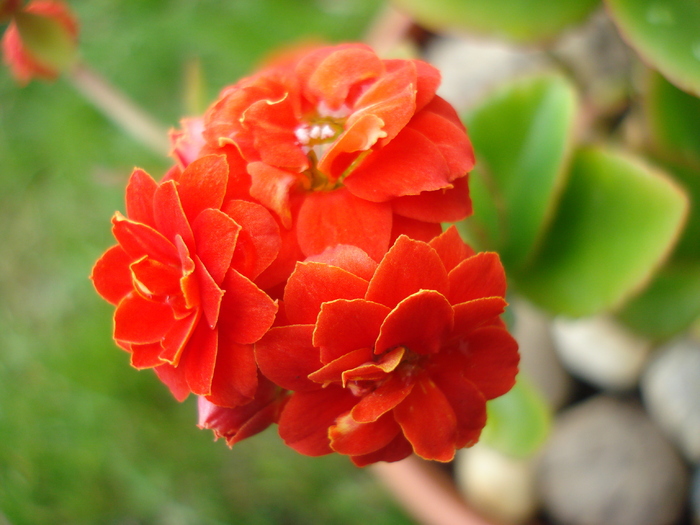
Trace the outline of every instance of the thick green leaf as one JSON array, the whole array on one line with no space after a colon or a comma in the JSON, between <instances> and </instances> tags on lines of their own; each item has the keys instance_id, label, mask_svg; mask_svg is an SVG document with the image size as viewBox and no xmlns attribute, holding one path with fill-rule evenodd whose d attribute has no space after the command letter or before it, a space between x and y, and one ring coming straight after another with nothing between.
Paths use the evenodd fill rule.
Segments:
<instances>
[{"instance_id":1,"label":"thick green leaf","mask_svg":"<svg viewBox=\"0 0 700 525\"><path fill-rule=\"evenodd\" d=\"M695 0L607 0L610 14L626 40L646 61L679 87L700 96L700 2Z\"/></svg>"},{"instance_id":2,"label":"thick green leaf","mask_svg":"<svg viewBox=\"0 0 700 525\"><path fill-rule=\"evenodd\" d=\"M700 263L692 264L675 263L666 266L658 273L647 289L640 295L628 303L619 315L620 319L635 331L657 340L667 339L688 328L700 315Z\"/></svg>"},{"instance_id":3,"label":"thick green leaf","mask_svg":"<svg viewBox=\"0 0 700 525\"><path fill-rule=\"evenodd\" d=\"M700 167L693 167L683 163L659 162L659 165L669 173L684 188L691 202L690 213L685 227L672 256L673 260L696 263L700 263Z\"/></svg>"},{"instance_id":4,"label":"thick green leaf","mask_svg":"<svg viewBox=\"0 0 700 525\"><path fill-rule=\"evenodd\" d=\"M598 0L436 0L393 0L397 5L406 11L422 25L435 30L455 29L487 33L520 41L533 41L551 38L567 26L580 22L599 4Z\"/></svg>"},{"instance_id":5,"label":"thick green leaf","mask_svg":"<svg viewBox=\"0 0 700 525\"><path fill-rule=\"evenodd\" d=\"M521 372L517 378L515 386L506 394L487 403L487 424L482 432L481 441L485 444L503 453L517 457L528 457L537 451L549 434L552 416L551 408L541 394Z\"/></svg>"},{"instance_id":6,"label":"thick green leaf","mask_svg":"<svg viewBox=\"0 0 700 525\"><path fill-rule=\"evenodd\" d=\"M535 303L552 312L577 317L606 311L618 305L647 282L672 248L684 224L689 205L685 192L662 172L654 171L637 160L601 149L585 149L575 156L569 184L561 200L557 215L541 251L529 270L519 275L515 286Z\"/></svg>"},{"instance_id":7,"label":"thick green leaf","mask_svg":"<svg viewBox=\"0 0 700 525\"><path fill-rule=\"evenodd\" d=\"M576 93L568 81L558 75L545 75L517 82L491 96L465 119L476 151L478 171L472 182L475 214L462 227L467 230L474 229L473 237L486 236L484 248L498 250L507 269L516 270L525 264L535 249L550 220L565 181L567 162L573 139L574 119L577 107Z\"/></svg>"},{"instance_id":8,"label":"thick green leaf","mask_svg":"<svg viewBox=\"0 0 700 525\"><path fill-rule=\"evenodd\" d=\"M678 161L683 161L696 166L700 166L700 98L691 95L677 88L662 76L653 72L650 76L646 95L644 99L644 105L650 134L654 145L665 158Z\"/></svg>"}]
</instances>

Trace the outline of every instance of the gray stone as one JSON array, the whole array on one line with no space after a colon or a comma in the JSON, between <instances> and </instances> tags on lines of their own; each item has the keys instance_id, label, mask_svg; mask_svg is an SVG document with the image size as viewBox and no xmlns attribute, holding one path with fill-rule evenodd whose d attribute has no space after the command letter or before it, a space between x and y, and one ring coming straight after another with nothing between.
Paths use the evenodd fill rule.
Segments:
<instances>
[{"instance_id":1,"label":"gray stone","mask_svg":"<svg viewBox=\"0 0 700 525\"><path fill-rule=\"evenodd\" d=\"M621 401L611 397L599 396L575 406L563 413L556 423L550 440L544 450L538 469L538 490L547 510L557 523L572 525L664 525L673 523L682 512L687 490L687 468L674 449L637 403Z\"/></svg>"},{"instance_id":2,"label":"gray stone","mask_svg":"<svg viewBox=\"0 0 700 525\"><path fill-rule=\"evenodd\" d=\"M641 387L644 403L653 418L679 446L687 458L693 462L700 462L700 344L689 340L680 340L661 349L649 365L642 378Z\"/></svg>"},{"instance_id":3,"label":"gray stone","mask_svg":"<svg viewBox=\"0 0 700 525\"><path fill-rule=\"evenodd\" d=\"M650 355L651 347L650 342L631 333L609 316L597 316L588 318L572 319L557 317L553 323L553 335L556 349L566 369L575 375L603 389L615 391L626 391L635 387Z\"/></svg>"}]
</instances>

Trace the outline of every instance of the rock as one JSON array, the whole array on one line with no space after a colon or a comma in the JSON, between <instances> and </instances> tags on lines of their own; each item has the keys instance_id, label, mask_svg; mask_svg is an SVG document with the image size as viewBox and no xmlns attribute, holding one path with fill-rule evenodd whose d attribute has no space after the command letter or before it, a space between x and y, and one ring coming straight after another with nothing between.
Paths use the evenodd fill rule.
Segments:
<instances>
[{"instance_id":1,"label":"rock","mask_svg":"<svg viewBox=\"0 0 700 525\"><path fill-rule=\"evenodd\" d=\"M560 408L569 399L573 386L573 381L569 375L564 369L555 351L551 333L551 319L529 303L521 299L514 299L510 306L514 314L515 322L512 334L518 342L521 356L520 367L525 374L538 388L553 408Z\"/></svg>"},{"instance_id":2,"label":"rock","mask_svg":"<svg viewBox=\"0 0 700 525\"><path fill-rule=\"evenodd\" d=\"M651 352L651 343L633 334L609 317L598 316L580 319L556 318L553 323L553 336L556 349L566 369L575 375L601 388L616 391L625 391L635 387Z\"/></svg>"},{"instance_id":3,"label":"rock","mask_svg":"<svg viewBox=\"0 0 700 525\"><path fill-rule=\"evenodd\" d=\"M504 524L521 524L530 519L537 509L538 503L535 491L534 477L535 473L533 458L521 459L507 456L485 445L479 443L471 448L459 451L455 461L455 475L457 483L469 504L478 512L488 518Z\"/></svg>"},{"instance_id":4,"label":"rock","mask_svg":"<svg viewBox=\"0 0 700 525\"><path fill-rule=\"evenodd\" d=\"M681 340L659 350L642 377L641 386L643 401L652 417L659 425L679 446L687 458L693 462L700 463L700 344L688 340Z\"/></svg>"},{"instance_id":5,"label":"rock","mask_svg":"<svg viewBox=\"0 0 700 525\"><path fill-rule=\"evenodd\" d=\"M673 523L683 510L686 495L687 477L686 467L674 449L636 402L625 402L606 396L598 396L573 407L562 414L545 449L538 467L537 478L538 491L546 509L556 522L569 525L667 525Z\"/></svg>"}]
</instances>

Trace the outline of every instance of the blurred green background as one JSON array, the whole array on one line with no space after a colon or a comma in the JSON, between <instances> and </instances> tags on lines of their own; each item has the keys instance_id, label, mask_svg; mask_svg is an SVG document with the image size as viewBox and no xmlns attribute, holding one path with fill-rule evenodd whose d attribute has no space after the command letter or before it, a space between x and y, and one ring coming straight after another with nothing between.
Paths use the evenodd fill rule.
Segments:
<instances>
[{"instance_id":1,"label":"blurred green background","mask_svg":"<svg viewBox=\"0 0 700 525\"><path fill-rule=\"evenodd\" d=\"M356 469L343 457L306 458L282 446L274 428L229 450L223 442L213 443L211 432L197 429L195 399L178 404L150 372L136 372L129 367L127 354L117 349L110 338L112 308L96 295L88 278L92 264L112 242L109 220L116 209L123 210L123 189L133 166L141 166L158 178L171 162L154 155L119 130L81 98L66 78L54 84L35 82L20 89L4 68L0 73L0 523L23 524L66 523L177 524L242 523L250 524L361 523L410 523L368 471ZM251 71L256 61L279 46L310 37L332 42L360 38L379 8L376 0L100 0L75 0L69 3L81 21L81 53L87 63L167 126L175 126L184 114L184 74L187 62L199 58L206 82L206 98L212 101L219 89Z\"/></svg>"}]
</instances>

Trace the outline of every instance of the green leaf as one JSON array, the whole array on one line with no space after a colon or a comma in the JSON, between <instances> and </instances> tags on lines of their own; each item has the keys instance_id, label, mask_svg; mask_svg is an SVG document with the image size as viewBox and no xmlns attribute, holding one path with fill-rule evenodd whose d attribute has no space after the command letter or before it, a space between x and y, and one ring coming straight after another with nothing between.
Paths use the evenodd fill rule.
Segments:
<instances>
[{"instance_id":1,"label":"green leaf","mask_svg":"<svg viewBox=\"0 0 700 525\"><path fill-rule=\"evenodd\" d=\"M700 3L696 0L606 0L611 17L629 44L641 55L644 60L657 69L672 82L683 90L700 95Z\"/></svg>"},{"instance_id":2,"label":"green leaf","mask_svg":"<svg viewBox=\"0 0 700 525\"><path fill-rule=\"evenodd\" d=\"M515 386L505 395L487 402L487 423L481 435L481 442L501 452L512 456L524 458L533 455L544 442L550 431L552 415L552 410L541 394L521 372L518 376Z\"/></svg>"},{"instance_id":3,"label":"green leaf","mask_svg":"<svg viewBox=\"0 0 700 525\"><path fill-rule=\"evenodd\" d=\"M425 27L442 32L447 29L454 29L486 33L519 41L533 41L551 38L568 26L580 22L599 4L599 0L418 0L394 0L399 7L407 12Z\"/></svg>"},{"instance_id":4,"label":"green leaf","mask_svg":"<svg viewBox=\"0 0 700 525\"><path fill-rule=\"evenodd\" d=\"M692 167L682 163L660 162L659 165L671 175L684 189L691 201L690 213L688 220L672 256L673 260L692 262L696 262L700 263L700 235L700 167Z\"/></svg>"},{"instance_id":5,"label":"green leaf","mask_svg":"<svg viewBox=\"0 0 700 525\"><path fill-rule=\"evenodd\" d=\"M689 204L685 192L667 176L630 157L600 149L581 150L575 157L568 185L561 200L557 215L541 251L527 273L518 276L516 287L534 302L549 311L574 317L590 315L609 310L618 305L646 283L673 247L687 216Z\"/></svg>"},{"instance_id":6,"label":"green leaf","mask_svg":"<svg viewBox=\"0 0 700 525\"><path fill-rule=\"evenodd\" d=\"M68 30L59 22L52 18L21 11L14 16L23 44L40 63L58 71L64 71L71 65L76 56L77 45L75 40Z\"/></svg>"},{"instance_id":7,"label":"green leaf","mask_svg":"<svg viewBox=\"0 0 700 525\"><path fill-rule=\"evenodd\" d=\"M656 73L651 73L649 79L644 104L649 131L655 147L663 156L672 160L683 161L700 167L700 98L691 95L677 88L662 76Z\"/></svg>"},{"instance_id":8,"label":"green leaf","mask_svg":"<svg viewBox=\"0 0 700 525\"><path fill-rule=\"evenodd\" d=\"M647 289L640 295L631 300L619 314L619 318L630 328L639 333L656 340L662 340L667 339L688 328L700 315L700 263L692 264L675 263L666 266L657 274Z\"/></svg>"},{"instance_id":9,"label":"green leaf","mask_svg":"<svg viewBox=\"0 0 700 525\"><path fill-rule=\"evenodd\" d=\"M567 80L557 75L545 75L517 82L492 95L465 119L477 156L477 171L471 183L475 213L462 227L485 239L485 248L499 251L506 268L511 271L522 267L535 250L540 239L550 221L566 177L566 167L573 140L573 128L577 105L576 93Z\"/></svg>"}]
</instances>

